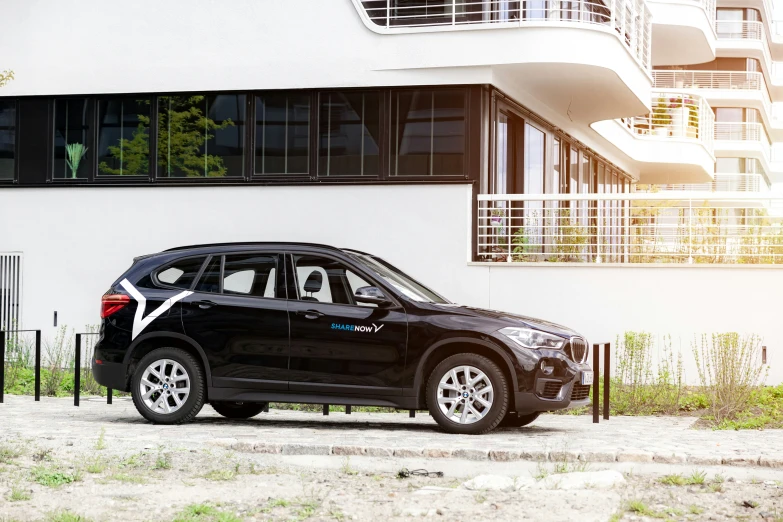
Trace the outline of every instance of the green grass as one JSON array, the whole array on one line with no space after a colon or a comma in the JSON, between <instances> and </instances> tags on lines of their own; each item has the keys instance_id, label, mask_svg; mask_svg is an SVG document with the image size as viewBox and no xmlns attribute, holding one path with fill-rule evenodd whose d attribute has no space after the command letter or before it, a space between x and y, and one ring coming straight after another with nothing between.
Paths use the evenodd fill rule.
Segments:
<instances>
[{"instance_id":1,"label":"green grass","mask_svg":"<svg viewBox=\"0 0 783 522\"><path fill-rule=\"evenodd\" d=\"M632 500L627 504L626 511L632 513L647 517L653 518L666 519L666 514L658 512L647 506L643 501L637 500Z\"/></svg>"},{"instance_id":2,"label":"green grass","mask_svg":"<svg viewBox=\"0 0 783 522\"><path fill-rule=\"evenodd\" d=\"M229 469L224 469L222 470L213 470L204 475L204 479L212 481L230 481L235 479L237 475L237 471Z\"/></svg>"},{"instance_id":3,"label":"green grass","mask_svg":"<svg viewBox=\"0 0 783 522\"><path fill-rule=\"evenodd\" d=\"M97 441L95 447L96 450L100 451L106 448L105 435L105 428L102 427Z\"/></svg>"},{"instance_id":4,"label":"green grass","mask_svg":"<svg viewBox=\"0 0 783 522\"><path fill-rule=\"evenodd\" d=\"M690 514L697 515L704 513L704 509L698 506L694 505L690 505L688 511Z\"/></svg>"},{"instance_id":5,"label":"green grass","mask_svg":"<svg viewBox=\"0 0 783 522\"><path fill-rule=\"evenodd\" d=\"M706 472L697 470L692 472L689 476L686 477L680 474L666 475L659 480L660 483L665 485L676 486L704 485L706 481Z\"/></svg>"},{"instance_id":6,"label":"green grass","mask_svg":"<svg viewBox=\"0 0 783 522\"><path fill-rule=\"evenodd\" d=\"M104 458L99 457L95 457L88 461L84 469L89 473L94 474L99 474L104 472L108 466Z\"/></svg>"},{"instance_id":7,"label":"green grass","mask_svg":"<svg viewBox=\"0 0 783 522\"><path fill-rule=\"evenodd\" d=\"M173 519L173 522L241 522L242 519L234 514L224 511L219 510L215 507L208 504L193 504L188 506Z\"/></svg>"},{"instance_id":8,"label":"green grass","mask_svg":"<svg viewBox=\"0 0 783 522\"><path fill-rule=\"evenodd\" d=\"M15 459L22 455L22 451L21 449L6 445L2 445L0 448L0 464L10 464Z\"/></svg>"},{"instance_id":9,"label":"green grass","mask_svg":"<svg viewBox=\"0 0 783 522\"><path fill-rule=\"evenodd\" d=\"M33 480L39 484L48 487L57 487L79 481L81 477L79 472L67 472L59 469L42 466L36 466L31 471Z\"/></svg>"},{"instance_id":10,"label":"green grass","mask_svg":"<svg viewBox=\"0 0 783 522\"><path fill-rule=\"evenodd\" d=\"M18 487L14 486L9 494L8 498L10 502L15 502L26 501L31 500L32 496L29 490L25 490Z\"/></svg>"},{"instance_id":11,"label":"green grass","mask_svg":"<svg viewBox=\"0 0 783 522\"><path fill-rule=\"evenodd\" d=\"M724 421L714 426L715 429L724 430L757 429L783 429L783 384L776 387L763 387L752 392L750 402L751 406L739 414L735 420Z\"/></svg>"},{"instance_id":12,"label":"green grass","mask_svg":"<svg viewBox=\"0 0 783 522\"><path fill-rule=\"evenodd\" d=\"M166 470L171 469L172 466L170 456L166 454L163 454L158 456L155 463L153 467L154 470Z\"/></svg>"},{"instance_id":13,"label":"green grass","mask_svg":"<svg viewBox=\"0 0 783 522\"><path fill-rule=\"evenodd\" d=\"M147 479L145 477L138 475L134 475L126 473L115 473L107 477L107 480L112 481L133 484L143 484L147 483Z\"/></svg>"},{"instance_id":14,"label":"green grass","mask_svg":"<svg viewBox=\"0 0 783 522\"><path fill-rule=\"evenodd\" d=\"M269 503L269 507L273 508L278 507L287 507L291 504L288 500L284 499L272 499Z\"/></svg>"},{"instance_id":15,"label":"green grass","mask_svg":"<svg viewBox=\"0 0 783 522\"><path fill-rule=\"evenodd\" d=\"M73 513L69 511L58 511L48 514L45 519L44 518L45 522L90 522L90 519Z\"/></svg>"}]
</instances>

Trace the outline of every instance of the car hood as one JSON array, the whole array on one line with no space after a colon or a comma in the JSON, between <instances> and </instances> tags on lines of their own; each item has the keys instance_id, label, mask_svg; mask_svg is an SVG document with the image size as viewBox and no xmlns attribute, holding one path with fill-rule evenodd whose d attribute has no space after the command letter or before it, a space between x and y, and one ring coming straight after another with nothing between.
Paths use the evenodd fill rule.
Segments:
<instances>
[{"instance_id":1,"label":"car hood","mask_svg":"<svg viewBox=\"0 0 783 522\"><path fill-rule=\"evenodd\" d=\"M454 304L432 304L433 307L444 311L460 312L464 314L479 318L488 318L508 326L528 327L561 336L565 337L580 336L579 333L565 326L545 320L507 312L486 309Z\"/></svg>"}]
</instances>

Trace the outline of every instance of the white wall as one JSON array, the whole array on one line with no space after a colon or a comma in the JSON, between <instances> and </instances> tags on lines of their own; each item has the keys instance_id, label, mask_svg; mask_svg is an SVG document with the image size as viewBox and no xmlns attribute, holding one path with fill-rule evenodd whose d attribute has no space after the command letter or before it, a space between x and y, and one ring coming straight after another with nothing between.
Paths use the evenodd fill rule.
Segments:
<instances>
[{"instance_id":1,"label":"white wall","mask_svg":"<svg viewBox=\"0 0 783 522\"><path fill-rule=\"evenodd\" d=\"M132 257L176 246L207 242L246 241L309 241L359 249L378 254L458 303L518 312L566 324L583 333L592 342L612 341L625 330L644 330L681 339L685 355L690 354L690 341L696 333L734 331L763 335L772 372L770 382L783 382L783 332L780 328L779 296L783 294L783 269L774 267L640 266L636 267L479 264L468 264L471 185L378 185L364 186L248 187L53 188L0 190L0 252L21 251L25 254L23 318L25 328L45 328L45 336L53 337L52 314L57 309L60 323L80 328L87 324L97 324L100 296L131 263Z\"/></svg>"}]
</instances>

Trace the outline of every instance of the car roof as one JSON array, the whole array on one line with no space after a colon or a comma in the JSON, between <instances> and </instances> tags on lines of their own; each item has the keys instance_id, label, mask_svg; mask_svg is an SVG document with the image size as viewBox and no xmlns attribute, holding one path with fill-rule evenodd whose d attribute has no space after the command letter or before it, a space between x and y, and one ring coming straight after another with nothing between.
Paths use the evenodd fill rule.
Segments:
<instances>
[{"instance_id":1,"label":"car roof","mask_svg":"<svg viewBox=\"0 0 783 522\"><path fill-rule=\"evenodd\" d=\"M183 246L171 248L164 251L162 253L191 250L212 249L220 250L227 249L234 249L238 247L275 247L286 248L307 247L324 249L338 251L342 251L342 249L329 245L313 243L295 242L227 242L225 243L220 243L202 244Z\"/></svg>"}]
</instances>

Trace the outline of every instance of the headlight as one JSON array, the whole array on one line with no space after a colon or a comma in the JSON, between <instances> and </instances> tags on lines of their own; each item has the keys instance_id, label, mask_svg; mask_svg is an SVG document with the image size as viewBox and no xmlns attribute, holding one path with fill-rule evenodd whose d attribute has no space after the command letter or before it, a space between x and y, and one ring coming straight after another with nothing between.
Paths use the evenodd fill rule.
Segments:
<instances>
[{"instance_id":1,"label":"headlight","mask_svg":"<svg viewBox=\"0 0 783 522\"><path fill-rule=\"evenodd\" d=\"M554 349L559 349L563 347L565 343L565 339L555 335L535 330L525 328L510 327L499 330L500 333L508 337L523 347L533 349L545 348Z\"/></svg>"}]
</instances>

